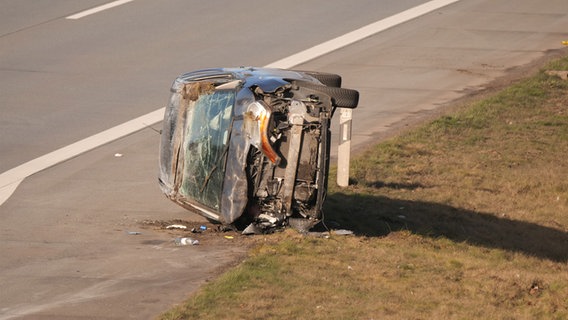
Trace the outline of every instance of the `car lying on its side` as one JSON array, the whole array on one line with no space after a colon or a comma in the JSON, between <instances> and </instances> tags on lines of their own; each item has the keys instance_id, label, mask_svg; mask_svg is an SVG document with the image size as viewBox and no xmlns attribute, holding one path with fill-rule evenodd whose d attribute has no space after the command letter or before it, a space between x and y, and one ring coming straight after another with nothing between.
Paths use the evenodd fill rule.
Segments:
<instances>
[{"instance_id":1,"label":"car lying on its side","mask_svg":"<svg viewBox=\"0 0 568 320\"><path fill-rule=\"evenodd\" d=\"M334 74L316 72L258 68L220 68L203 70L182 74L172 85L170 100L165 112L160 149L160 166L159 183L166 196L178 204L213 221L249 233L263 233L288 226L307 231L321 220L323 202L325 198L330 152L330 120L336 108L355 108L358 102L359 92L341 87L341 77Z\"/></svg>"}]
</instances>

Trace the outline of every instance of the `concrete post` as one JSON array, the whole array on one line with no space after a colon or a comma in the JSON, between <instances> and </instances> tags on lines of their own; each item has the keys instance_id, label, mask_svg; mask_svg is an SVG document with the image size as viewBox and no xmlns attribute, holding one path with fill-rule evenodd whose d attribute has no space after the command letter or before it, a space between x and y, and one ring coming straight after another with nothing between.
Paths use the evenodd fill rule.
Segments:
<instances>
[{"instance_id":1,"label":"concrete post","mask_svg":"<svg viewBox=\"0 0 568 320\"><path fill-rule=\"evenodd\" d=\"M352 109L344 108L339 108L340 114L340 131L339 129L340 135L338 147L338 161L337 180L337 184L341 187L347 187L349 184L349 177L350 155L351 138L352 126Z\"/></svg>"}]
</instances>

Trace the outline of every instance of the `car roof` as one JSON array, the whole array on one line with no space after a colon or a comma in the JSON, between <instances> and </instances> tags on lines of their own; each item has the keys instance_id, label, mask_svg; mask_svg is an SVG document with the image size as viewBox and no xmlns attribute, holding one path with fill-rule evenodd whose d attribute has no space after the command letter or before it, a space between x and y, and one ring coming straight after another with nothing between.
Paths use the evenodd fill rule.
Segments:
<instances>
[{"instance_id":1,"label":"car roof","mask_svg":"<svg viewBox=\"0 0 568 320\"><path fill-rule=\"evenodd\" d=\"M278 82L280 85L287 80L302 80L316 83L320 83L318 80L307 74L299 71L271 68L245 67L240 67L236 68L215 68L198 70L183 74L177 78L183 82L202 81L225 82L236 80L241 80L248 84L253 85L251 84L259 85L263 83Z\"/></svg>"}]
</instances>

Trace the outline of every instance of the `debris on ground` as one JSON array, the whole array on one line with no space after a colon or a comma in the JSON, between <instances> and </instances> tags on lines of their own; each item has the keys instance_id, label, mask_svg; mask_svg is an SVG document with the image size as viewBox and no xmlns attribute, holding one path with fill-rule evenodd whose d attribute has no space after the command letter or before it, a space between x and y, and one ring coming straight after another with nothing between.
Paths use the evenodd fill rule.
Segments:
<instances>
[{"instance_id":1,"label":"debris on ground","mask_svg":"<svg viewBox=\"0 0 568 320\"><path fill-rule=\"evenodd\" d=\"M332 233L335 235L353 235L354 233L353 231L344 229L339 229L341 230L334 230Z\"/></svg>"},{"instance_id":2,"label":"debris on ground","mask_svg":"<svg viewBox=\"0 0 568 320\"><path fill-rule=\"evenodd\" d=\"M184 230L187 229L187 226L179 224L174 224L166 226L166 229L180 229Z\"/></svg>"},{"instance_id":3,"label":"debris on ground","mask_svg":"<svg viewBox=\"0 0 568 320\"><path fill-rule=\"evenodd\" d=\"M207 226L203 225L202 225L198 228L192 228L191 231L193 233L201 233L207 230Z\"/></svg>"},{"instance_id":4,"label":"debris on ground","mask_svg":"<svg viewBox=\"0 0 568 320\"><path fill-rule=\"evenodd\" d=\"M174 239L175 244L179 246L192 245L197 245L199 244L199 240L187 237L179 237Z\"/></svg>"}]
</instances>

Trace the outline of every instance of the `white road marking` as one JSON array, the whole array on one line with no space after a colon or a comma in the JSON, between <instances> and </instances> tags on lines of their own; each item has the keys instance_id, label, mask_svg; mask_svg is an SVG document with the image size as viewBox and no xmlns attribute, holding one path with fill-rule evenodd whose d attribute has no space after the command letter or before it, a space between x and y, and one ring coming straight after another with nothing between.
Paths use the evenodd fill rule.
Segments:
<instances>
[{"instance_id":1,"label":"white road marking","mask_svg":"<svg viewBox=\"0 0 568 320\"><path fill-rule=\"evenodd\" d=\"M74 20L82 18L99 12L119 6L135 0L118 0L112 2L89 9L66 17L66 19Z\"/></svg>"},{"instance_id":2,"label":"white road marking","mask_svg":"<svg viewBox=\"0 0 568 320\"><path fill-rule=\"evenodd\" d=\"M351 32L315 46L306 50L277 61L266 66L270 68L291 68L297 65L314 59L318 57L346 46L383 31L431 12L438 9L457 2L461 0L434 0L409 9L394 15L373 23Z\"/></svg>"},{"instance_id":3,"label":"white road marking","mask_svg":"<svg viewBox=\"0 0 568 320\"><path fill-rule=\"evenodd\" d=\"M152 112L114 127L54 151L0 174L0 205L4 203L11 195L25 178L59 163L72 158L105 144L113 141L154 124L162 120L165 112L165 108L160 109Z\"/></svg>"},{"instance_id":4,"label":"white road marking","mask_svg":"<svg viewBox=\"0 0 568 320\"><path fill-rule=\"evenodd\" d=\"M157 110L77 142L25 163L17 167L0 174L0 206L4 203L13 193L21 182L27 177L107 143L111 142L163 120L165 108ZM380 32L461 0L433 0L371 24L331 40L265 66L269 68L290 68L373 35ZM134 0L120 0L67 17L67 19L76 19L129 2Z\"/></svg>"}]
</instances>

